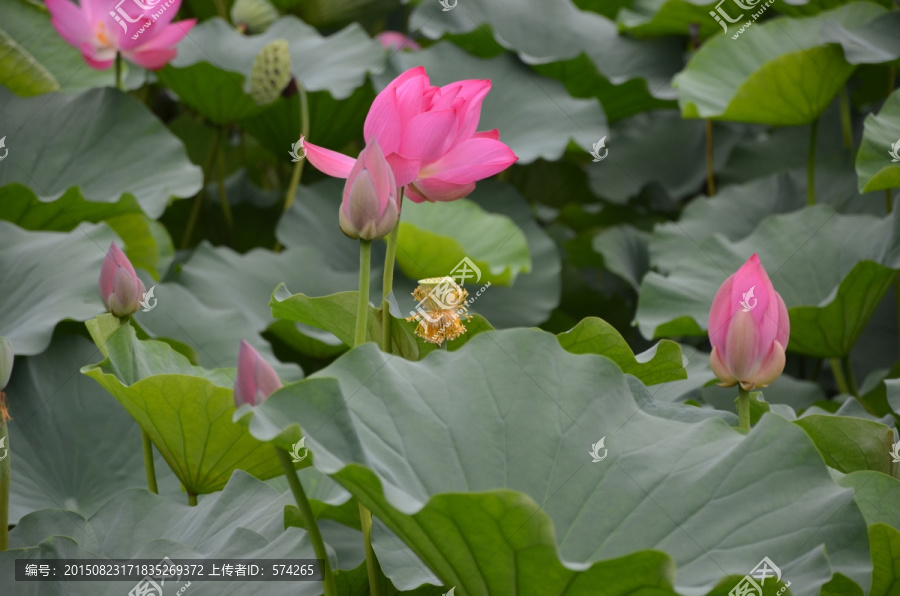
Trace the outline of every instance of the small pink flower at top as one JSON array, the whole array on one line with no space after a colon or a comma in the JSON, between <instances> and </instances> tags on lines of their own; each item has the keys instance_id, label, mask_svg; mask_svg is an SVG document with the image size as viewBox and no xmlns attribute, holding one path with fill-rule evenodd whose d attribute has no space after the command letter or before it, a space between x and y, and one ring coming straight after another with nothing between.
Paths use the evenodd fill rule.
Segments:
<instances>
[{"instance_id":1,"label":"small pink flower at top","mask_svg":"<svg viewBox=\"0 0 900 596\"><path fill-rule=\"evenodd\" d=\"M394 31L385 31L376 35L376 39L387 49L392 50L402 50L406 49L413 50L420 50L421 46L413 40L402 33Z\"/></svg>"},{"instance_id":2,"label":"small pink flower at top","mask_svg":"<svg viewBox=\"0 0 900 596\"><path fill-rule=\"evenodd\" d=\"M716 294L709 314L708 331L712 349L710 360L712 370L723 386L732 386L739 383L744 390L767 386L782 374L785 364L785 350L789 341L790 322L784 301L774 288L757 255L753 254L741 268L724 282Z\"/></svg>"},{"instance_id":3,"label":"small pink flower at top","mask_svg":"<svg viewBox=\"0 0 900 596\"><path fill-rule=\"evenodd\" d=\"M51 16L51 23L64 40L81 51L86 62L95 69L108 69L113 63L118 51L125 59L147 69L159 70L176 56L175 46L187 35L197 20L192 19L171 23L180 6L182 0L171 0L167 3L157 0L126 0L117 4L112 0L81 0L80 7L68 0L45 0Z\"/></svg>"},{"instance_id":4,"label":"small pink flower at top","mask_svg":"<svg viewBox=\"0 0 900 596\"><path fill-rule=\"evenodd\" d=\"M276 372L248 342L241 340L238 361L238 368L234 386L234 406L239 407L244 404L258 405L267 399L270 395L283 386Z\"/></svg>"},{"instance_id":5,"label":"small pink flower at top","mask_svg":"<svg viewBox=\"0 0 900 596\"><path fill-rule=\"evenodd\" d=\"M512 165L518 158L509 147L499 140L499 131L476 132L480 118L482 103L491 88L490 80L464 80L440 87L431 86L424 67L415 67L398 76L374 100L364 124L364 137L367 144L376 138L390 165L398 187L406 187L405 195L415 202L432 201L450 201L465 197L474 190L476 181L492 176ZM355 162L353 158L312 144L304 140L307 158L316 168L328 175L343 178L348 176Z\"/></svg>"},{"instance_id":6,"label":"small pink flower at top","mask_svg":"<svg viewBox=\"0 0 900 596\"><path fill-rule=\"evenodd\" d=\"M130 315L136 311L146 290L142 282L137 276L132 264L118 246L113 243L108 251L102 266L98 284L100 295L104 305L110 313L119 318Z\"/></svg>"}]
</instances>

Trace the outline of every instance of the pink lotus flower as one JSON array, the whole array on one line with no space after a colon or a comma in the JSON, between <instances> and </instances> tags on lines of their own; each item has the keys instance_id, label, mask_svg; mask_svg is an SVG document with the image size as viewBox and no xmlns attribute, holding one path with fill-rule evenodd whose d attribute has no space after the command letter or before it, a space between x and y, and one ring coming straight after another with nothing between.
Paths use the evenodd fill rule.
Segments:
<instances>
[{"instance_id":1,"label":"pink lotus flower","mask_svg":"<svg viewBox=\"0 0 900 596\"><path fill-rule=\"evenodd\" d=\"M774 288L757 255L753 254L743 266L723 283L715 296L710 312L708 326L709 337L713 348L710 358L711 368L723 386L732 386L738 383L746 390L766 386L780 376L785 366L785 350L789 340L790 322L784 301Z\"/></svg>"},{"instance_id":2,"label":"pink lotus flower","mask_svg":"<svg viewBox=\"0 0 900 596\"><path fill-rule=\"evenodd\" d=\"M129 260L117 245L112 243L104 260L98 284L101 298L106 309L115 316L120 318L130 315L136 311L146 290L142 282L137 276L133 267Z\"/></svg>"},{"instance_id":3,"label":"pink lotus flower","mask_svg":"<svg viewBox=\"0 0 900 596\"><path fill-rule=\"evenodd\" d=\"M161 5L162 0L124 0L115 5L115 0L80 0L80 7L67 0L45 0L51 16L51 23L64 40L81 51L86 62L95 69L108 69L113 63L117 52L121 52L125 59L145 68L159 70L175 57L177 44L191 29L197 20L192 19L171 23L181 4L181 0L171 0Z\"/></svg>"},{"instance_id":4,"label":"pink lotus flower","mask_svg":"<svg viewBox=\"0 0 900 596\"><path fill-rule=\"evenodd\" d=\"M377 141L373 139L367 147L363 149L350 172L345 184L339 218L341 230L349 237L370 240L383 238L391 232L398 223L400 209L398 192L393 173Z\"/></svg>"},{"instance_id":5,"label":"pink lotus flower","mask_svg":"<svg viewBox=\"0 0 900 596\"><path fill-rule=\"evenodd\" d=\"M431 86L424 67L416 67L405 72L392 81L374 100L364 125L364 136L367 143L377 139L391 166L398 187L407 187L406 196L415 202L432 201L450 201L467 196L474 190L476 181L489 177L507 168L518 159L509 147L499 140L499 131L476 132L483 100L491 88L490 80L464 80L441 87ZM347 178L355 161L348 156L303 141L307 157L316 168L331 176Z\"/></svg>"},{"instance_id":6,"label":"pink lotus flower","mask_svg":"<svg viewBox=\"0 0 900 596\"><path fill-rule=\"evenodd\" d=\"M239 407L244 404L259 405L264 401L274 392L283 386L277 374L274 370L247 341L241 339L238 361L238 368L234 386L234 406Z\"/></svg>"},{"instance_id":7,"label":"pink lotus flower","mask_svg":"<svg viewBox=\"0 0 900 596\"><path fill-rule=\"evenodd\" d=\"M384 48L391 50L402 50L406 49L413 50L420 50L421 46L413 40L402 33L394 31L385 31L376 35L376 39L381 43Z\"/></svg>"}]
</instances>

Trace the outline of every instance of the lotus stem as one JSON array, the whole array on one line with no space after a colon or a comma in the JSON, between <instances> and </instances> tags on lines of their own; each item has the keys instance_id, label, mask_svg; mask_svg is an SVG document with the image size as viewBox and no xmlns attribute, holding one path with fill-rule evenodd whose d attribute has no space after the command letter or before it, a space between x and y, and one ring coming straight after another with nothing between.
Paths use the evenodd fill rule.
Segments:
<instances>
[{"instance_id":1,"label":"lotus stem","mask_svg":"<svg viewBox=\"0 0 900 596\"><path fill-rule=\"evenodd\" d=\"M749 432L751 428L750 419L750 392L739 385L738 384L739 391L738 406L739 428L744 431Z\"/></svg>"},{"instance_id":2,"label":"lotus stem","mask_svg":"<svg viewBox=\"0 0 900 596\"><path fill-rule=\"evenodd\" d=\"M0 390L0 439L6 439L0 452L5 457L0 463L0 552L7 550L9 545L8 533L9 519L9 501L11 481L11 448L9 442L8 427L7 423L9 418L6 407L5 393Z\"/></svg>"},{"instance_id":3,"label":"lotus stem","mask_svg":"<svg viewBox=\"0 0 900 596\"><path fill-rule=\"evenodd\" d=\"M362 503L359 503L359 508L361 525L364 541L368 580L370 591L370 596L378 596L378 584L377 561L371 542L372 514Z\"/></svg>"},{"instance_id":4,"label":"lotus stem","mask_svg":"<svg viewBox=\"0 0 900 596\"><path fill-rule=\"evenodd\" d=\"M849 357L844 357L840 360L844 378L845 378L850 395L859 398L859 393L855 378L850 361Z\"/></svg>"},{"instance_id":5,"label":"lotus stem","mask_svg":"<svg viewBox=\"0 0 900 596\"><path fill-rule=\"evenodd\" d=\"M192 506L197 506L198 501L198 497L197 494L189 490L187 490L188 500L189 505Z\"/></svg>"},{"instance_id":6,"label":"lotus stem","mask_svg":"<svg viewBox=\"0 0 900 596\"><path fill-rule=\"evenodd\" d=\"M327 551L316 519L288 452L283 449L276 447L276 452L298 507L301 517L317 558L320 562L323 581L324 596L337 596L337 590L334 578L332 574Z\"/></svg>"},{"instance_id":7,"label":"lotus stem","mask_svg":"<svg viewBox=\"0 0 900 596\"><path fill-rule=\"evenodd\" d=\"M123 83L122 78L122 60L121 53L117 51L115 59L115 85L118 90L124 91Z\"/></svg>"},{"instance_id":8,"label":"lotus stem","mask_svg":"<svg viewBox=\"0 0 900 596\"><path fill-rule=\"evenodd\" d=\"M384 352L391 353L392 349L391 329L392 321L392 316L390 312L390 307L389 296L392 291L394 268L396 257L398 235L400 226L398 220L398 223L386 239L387 247L384 264L382 291L382 348ZM403 189L401 188L400 201L402 206L403 193Z\"/></svg>"},{"instance_id":9,"label":"lotus stem","mask_svg":"<svg viewBox=\"0 0 900 596\"><path fill-rule=\"evenodd\" d=\"M294 165L287 193L284 202L284 213L289 210L293 202L303 171L306 159L299 159ZM309 112L307 92L302 84L295 79L299 97L301 125L300 134L305 140L308 136L309 132Z\"/></svg>"},{"instance_id":10,"label":"lotus stem","mask_svg":"<svg viewBox=\"0 0 900 596\"><path fill-rule=\"evenodd\" d=\"M364 343L366 339L369 295L371 252L371 241L360 239L360 262L359 281L358 302L354 343L354 347Z\"/></svg>"},{"instance_id":11,"label":"lotus stem","mask_svg":"<svg viewBox=\"0 0 900 596\"><path fill-rule=\"evenodd\" d=\"M846 85L841 90L839 97L840 101L840 110L844 147L847 149L853 149L852 123L849 98Z\"/></svg>"},{"instance_id":12,"label":"lotus stem","mask_svg":"<svg viewBox=\"0 0 900 596\"><path fill-rule=\"evenodd\" d=\"M144 460L148 489L152 492L158 494L158 487L155 472L155 468L152 443L148 434L142 430L141 433L142 437Z\"/></svg>"},{"instance_id":13,"label":"lotus stem","mask_svg":"<svg viewBox=\"0 0 900 596\"><path fill-rule=\"evenodd\" d=\"M831 370L839 389L842 394L851 394L850 388L846 378L845 378L841 360L836 358L829 359Z\"/></svg>"},{"instance_id":14,"label":"lotus stem","mask_svg":"<svg viewBox=\"0 0 900 596\"><path fill-rule=\"evenodd\" d=\"M808 157L807 172L807 201L809 207L815 205L815 159L818 124L818 118L810 124L810 133Z\"/></svg>"},{"instance_id":15,"label":"lotus stem","mask_svg":"<svg viewBox=\"0 0 900 596\"><path fill-rule=\"evenodd\" d=\"M711 197L716 193L714 170L714 149L713 120L707 119L705 123L706 151L707 185L707 195Z\"/></svg>"}]
</instances>

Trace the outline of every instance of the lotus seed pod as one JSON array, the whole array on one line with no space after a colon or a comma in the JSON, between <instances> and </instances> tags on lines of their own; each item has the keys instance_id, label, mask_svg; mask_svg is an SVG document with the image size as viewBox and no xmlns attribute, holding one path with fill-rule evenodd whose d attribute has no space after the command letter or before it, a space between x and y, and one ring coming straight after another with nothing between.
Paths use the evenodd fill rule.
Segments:
<instances>
[{"instance_id":1,"label":"lotus seed pod","mask_svg":"<svg viewBox=\"0 0 900 596\"><path fill-rule=\"evenodd\" d=\"M283 91L289 84L292 78L291 69L291 61L288 43L285 39L276 39L264 46L254 62L251 72L251 84L250 95L258 105L267 105L276 101Z\"/></svg>"},{"instance_id":2,"label":"lotus seed pod","mask_svg":"<svg viewBox=\"0 0 900 596\"><path fill-rule=\"evenodd\" d=\"M236 27L244 29L249 33L259 33L263 32L278 18L279 14L276 8L267 0L236 0L231 9L231 18L232 22Z\"/></svg>"}]
</instances>

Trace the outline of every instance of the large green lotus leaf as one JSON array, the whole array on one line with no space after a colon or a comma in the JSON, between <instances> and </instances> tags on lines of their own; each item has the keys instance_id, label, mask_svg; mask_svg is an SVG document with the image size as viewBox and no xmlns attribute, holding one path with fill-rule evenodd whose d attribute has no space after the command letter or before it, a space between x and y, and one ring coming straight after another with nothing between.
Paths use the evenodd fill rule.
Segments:
<instances>
[{"instance_id":1,"label":"large green lotus leaf","mask_svg":"<svg viewBox=\"0 0 900 596\"><path fill-rule=\"evenodd\" d=\"M678 590L700 593L713 587L724 574L743 574L761 558L758 545L765 542L767 553L798 586L794 594L811 595L837 571L867 587L870 573L865 520L844 489L835 486L816 448L803 431L777 415L765 415L748 436L735 431L712 410L655 403L644 386L603 356L567 354L552 335L536 330L521 329L480 334L457 352L436 352L417 364L379 352L376 346L357 347L311 378L285 387L243 419L256 437L284 446L302 424L318 468L332 476L408 544L444 583L468 595L508 593L514 584L518 594L595 594L599 580L610 595L655 588L659 594L672 593L673 561L678 564ZM600 438L606 439L603 462L593 463L587 451Z\"/></svg>"},{"instance_id":2,"label":"large green lotus leaf","mask_svg":"<svg viewBox=\"0 0 900 596\"><path fill-rule=\"evenodd\" d=\"M893 430L885 425L863 419L838 416L810 415L795 421L810 437L819 449L828 465L844 473L866 470L878 471L889 475L891 471L891 459L889 454L893 440Z\"/></svg>"},{"instance_id":3,"label":"large green lotus leaf","mask_svg":"<svg viewBox=\"0 0 900 596\"><path fill-rule=\"evenodd\" d=\"M470 55L449 42L442 42L424 50L415 52L402 52L392 57L392 62L401 71L421 65L426 68L432 85L444 85L463 79L492 79L493 85L482 106L479 130L499 129L500 137L519 157L519 163L530 163L540 158L552 161L560 159L571 140L587 150L599 139L608 133L606 118L600 105L593 99L572 98L560 82L536 74L512 56L506 54L485 60ZM383 88L390 80L390 73L384 73L375 79Z\"/></svg>"},{"instance_id":4,"label":"large green lotus leaf","mask_svg":"<svg viewBox=\"0 0 900 596\"><path fill-rule=\"evenodd\" d=\"M9 152L0 169L0 186L21 185L43 203L61 199L67 205L84 200L99 203L118 203L124 194L131 195L149 217L160 217L171 197L191 197L200 187L202 176L199 168L190 162L181 143L135 98L114 89L98 89L86 91L75 97L56 94L22 99L0 87L0 109L8 121L20 123L19 127L5 136Z\"/></svg>"},{"instance_id":5,"label":"large green lotus leaf","mask_svg":"<svg viewBox=\"0 0 900 596\"><path fill-rule=\"evenodd\" d=\"M685 35L689 34L691 24L699 25L698 38L705 39L721 31L720 25L708 13L715 10L716 2L695 3L684 0L636 0L631 8L621 10L616 17L620 29L639 37L654 37L668 35Z\"/></svg>"},{"instance_id":6,"label":"large green lotus leaf","mask_svg":"<svg viewBox=\"0 0 900 596\"><path fill-rule=\"evenodd\" d=\"M88 517L60 509L41 510L24 517L10 535L10 550L0 554L0 591L19 596L43 596L50 593L78 596L120 596L133 588L137 582L99 582L81 581L60 583L30 582L14 582L14 559L25 559L38 563L49 558L92 558L201 559L222 558L281 559L316 558L311 543L303 530L281 527L281 511L292 499L290 493L282 493L237 470L220 493L204 498L194 507L172 501L143 489L131 489L114 496L95 513ZM314 596L321 594L321 582L242 582L234 578L226 582L191 582L185 593L205 595L249 596L258 594ZM173 594L170 578L164 588ZM174 583L174 588L183 588L186 582Z\"/></svg>"},{"instance_id":7,"label":"large green lotus leaf","mask_svg":"<svg viewBox=\"0 0 900 596\"><path fill-rule=\"evenodd\" d=\"M525 235L512 219L503 215L489 213L472 200L462 199L453 202L435 203L407 203L402 210L397 249L397 263L404 275L413 280L451 275L458 264L467 258L477 267L478 275L467 265L467 274L477 283L490 283L510 287L518 274L532 270Z\"/></svg>"},{"instance_id":8,"label":"large green lotus leaf","mask_svg":"<svg viewBox=\"0 0 900 596\"><path fill-rule=\"evenodd\" d=\"M612 325L601 319L594 317L588 317L580 322L573 329L558 335L560 343L565 350L575 354L600 354L616 362L625 373L634 375L646 385L650 385L686 379L687 375L681 350L677 343L663 339L645 353L635 356L625 340Z\"/></svg>"},{"instance_id":9,"label":"large green lotus leaf","mask_svg":"<svg viewBox=\"0 0 900 596\"><path fill-rule=\"evenodd\" d=\"M884 523L900 530L900 481L896 478L874 471L858 471L848 474L837 481L840 485L853 488L855 493L855 499L869 526L879 523Z\"/></svg>"},{"instance_id":10,"label":"large green lotus leaf","mask_svg":"<svg viewBox=\"0 0 900 596\"><path fill-rule=\"evenodd\" d=\"M755 23L740 36L740 43L733 43L737 25L732 25L728 34L714 37L704 44L673 82L680 92L679 100L684 117L721 119L775 125L792 125L807 124L817 119L829 104L855 68L846 62L841 49L822 36L822 28L827 21L835 21L846 27L862 25L885 12L882 7L868 2L855 2L820 15L804 18L783 17L764 23Z\"/></svg>"},{"instance_id":11,"label":"large green lotus leaf","mask_svg":"<svg viewBox=\"0 0 900 596\"><path fill-rule=\"evenodd\" d=\"M870 529L870 541L872 554L873 570L872 588L868 596L893 596L900 591L900 531L883 523L873 525Z\"/></svg>"},{"instance_id":12,"label":"large green lotus leaf","mask_svg":"<svg viewBox=\"0 0 900 596\"><path fill-rule=\"evenodd\" d=\"M43 201L26 186L19 184L11 184L0 188L0 219L13 222L22 228L30 230L59 231L68 231L74 229L80 223L85 221L95 223L115 217L126 215L143 214L142 209L133 196L126 193L116 202L100 203L87 200L76 192L67 192L57 199L50 202Z\"/></svg>"},{"instance_id":13,"label":"large green lotus leaf","mask_svg":"<svg viewBox=\"0 0 900 596\"><path fill-rule=\"evenodd\" d=\"M855 0L787 0L784 2L778 2L772 5L774 9L784 14L791 16L795 16L814 15L844 5L851 4ZM891 8L891 0L869 0L887 8Z\"/></svg>"},{"instance_id":14,"label":"large green lotus leaf","mask_svg":"<svg viewBox=\"0 0 900 596\"><path fill-rule=\"evenodd\" d=\"M452 11L442 11L440 3L422 2L410 17L410 28L434 39L449 33L458 34L470 32L486 24L490 26L495 40L505 48L514 50L523 61L530 64L541 64L574 58L584 53L589 57L601 74L616 85L635 78L645 79L647 90L656 97L675 97L670 86L671 77L681 66L682 43L676 39L639 41L618 35L617 27L613 21L594 12L581 10L570 1L546 2L542 0L471 0L458 4Z\"/></svg>"},{"instance_id":15,"label":"large green lotus leaf","mask_svg":"<svg viewBox=\"0 0 900 596\"><path fill-rule=\"evenodd\" d=\"M89 67L84 60L80 51L64 41L50 23L50 16L43 4L22 0L7 0L0 7L0 86L4 86L21 96L30 96L52 91L60 91L66 93L77 93L89 88L114 85L115 76L112 68L102 71ZM144 71L138 67L126 68L123 82L127 90L138 87L144 83Z\"/></svg>"},{"instance_id":16,"label":"large green lotus leaf","mask_svg":"<svg viewBox=\"0 0 900 596\"><path fill-rule=\"evenodd\" d=\"M865 119L863 135L856 161L856 170L859 177L859 192L864 192L894 188L900 188L900 126L900 89L891 94L878 114L871 114ZM896 161L893 155L897 155Z\"/></svg>"},{"instance_id":17,"label":"large green lotus leaf","mask_svg":"<svg viewBox=\"0 0 900 596\"><path fill-rule=\"evenodd\" d=\"M158 305L151 312L138 314L141 325L155 336L176 339L194 347L203 366L218 368L236 366L240 340L245 339L264 354L284 379L295 379L301 376L295 365L280 365L270 356L272 348L259 335L275 322L270 313L268 303L274 289L281 283L310 295L325 295L358 287L358 273L350 271L333 271L312 247L290 248L279 253L263 249L255 249L245 254L239 254L226 247L213 247L204 242L194 252L171 282L157 285L156 294ZM279 335L296 335L302 331L279 328Z\"/></svg>"},{"instance_id":18,"label":"large green lotus leaf","mask_svg":"<svg viewBox=\"0 0 900 596\"><path fill-rule=\"evenodd\" d=\"M673 264L668 276L653 272L644 276L636 318L644 337L675 335L700 335L704 333L712 300L721 283L742 265L751 254L757 253L792 315L791 348L811 346L816 338L827 337L830 350L849 350L880 298L868 295L874 290L867 284L873 279L881 280L881 269L858 261L875 260L889 268L900 268L896 255L890 254L897 242L891 220L862 215L840 215L828 206L817 206L786 214L767 217L751 234L734 243L717 234L696 242L685 232L686 240L695 242L701 253ZM796 307L808 307L801 310L796 326L792 318ZM859 308L849 322L839 318ZM831 353L835 358L847 353ZM651 255L656 254L651 242Z\"/></svg>"},{"instance_id":19,"label":"large green lotus leaf","mask_svg":"<svg viewBox=\"0 0 900 596\"><path fill-rule=\"evenodd\" d=\"M217 17L202 22L191 31L188 41L179 45L179 54L160 74L161 80L191 106L218 123L228 123L256 115L263 110L249 96L249 78L255 58L266 44L277 39L288 40L291 57L291 70L294 77L310 91L326 90L339 99L348 96L365 82L366 73L377 70L382 64L381 46L370 39L357 23L324 38L312 27L292 16L285 16L273 23L263 34L243 35L225 21Z\"/></svg>"},{"instance_id":20,"label":"large green lotus leaf","mask_svg":"<svg viewBox=\"0 0 900 596\"><path fill-rule=\"evenodd\" d=\"M704 183L707 175L705 163L695 157L704 154L706 143L704 123L682 119L676 110L661 110L640 114L614 124L606 145L610 148L607 157L599 163L590 163L587 169L590 179L592 192L615 203L624 203L651 184L660 185L671 197L680 198L695 193ZM716 125L714 129L714 164L716 168L723 167L734 145L741 137L741 131L727 125ZM653 138L653 151L648 151L647 138Z\"/></svg>"},{"instance_id":21,"label":"large green lotus leaf","mask_svg":"<svg viewBox=\"0 0 900 596\"><path fill-rule=\"evenodd\" d=\"M826 40L842 44L846 61L852 64L881 63L891 62L900 57L900 40L896 35L900 22L900 12L890 11L862 25L848 28L837 22L827 22L823 30L823 35ZM888 8L892 7L890 0L884 0L878 3Z\"/></svg>"},{"instance_id":22,"label":"large green lotus leaf","mask_svg":"<svg viewBox=\"0 0 900 596\"><path fill-rule=\"evenodd\" d=\"M594 237L591 244L594 250L603 256L605 268L614 273L626 281L638 292L641 280L650 268L649 259L649 244L650 234L629 225L621 225L608 228Z\"/></svg>"},{"instance_id":23,"label":"large green lotus leaf","mask_svg":"<svg viewBox=\"0 0 900 596\"><path fill-rule=\"evenodd\" d=\"M207 370L190 365L188 360L165 343L154 341L139 341L132 326L123 326L109 336L106 342L108 357L102 363L82 367L82 372L97 381L115 397L148 435L178 478L187 489L196 494L205 494L221 490L236 469L242 469L262 480L280 475L282 470L271 448L250 436L245 429L230 420L235 409L232 390L236 372L232 369Z\"/></svg>"},{"instance_id":24,"label":"large green lotus leaf","mask_svg":"<svg viewBox=\"0 0 900 596\"><path fill-rule=\"evenodd\" d=\"M64 335L56 338L43 354L17 359L10 383L6 389L10 407L9 440L7 445L11 450L10 522L15 524L24 516L38 509L66 509L89 517L113 495L127 488L146 487L146 483L139 427L111 396L90 379L73 373L86 363L98 360L98 350L87 340L77 335ZM167 496L178 498L181 492L180 485L157 452L156 467L160 490Z\"/></svg>"},{"instance_id":25,"label":"large green lotus leaf","mask_svg":"<svg viewBox=\"0 0 900 596\"><path fill-rule=\"evenodd\" d=\"M111 243L119 238L104 224L83 224L69 233L25 231L8 222L0 220L0 297L0 335L9 338L17 355L32 355L40 353L49 345L54 328L58 322L68 319L84 321L102 312L103 308L97 289L97 281L103 260Z\"/></svg>"},{"instance_id":26,"label":"large green lotus leaf","mask_svg":"<svg viewBox=\"0 0 900 596\"><path fill-rule=\"evenodd\" d=\"M528 204L513 186L493 180L479 182L475 190L469 198L486 211L511 219L524 233L531 261L531 272L517 275L513 287L491 285L469 308L470 314L480 314L496 327L537 325L545 321L559 302L561 262L556 245L537 223ZM300 285L309 281L300 277L297 283L283 278L292 292L300 291L309 296L321 296L339 291L356 289L358 285L359 243L347 238L337 227L337 214L342 188L341 181L325 180L309 186L302 186L292 207L281 219L277 232L278 239L286 246L314 248L319 254L317 266L336 270L354 279L344 286L322 291L310 290ZM395 272L392 307L395 316L406 316L415 309L417 301L410 295L419 281L406 278L399 269ZM373 243L371 296L373 303L380 295L381 265L384 253L383 243ZM473 283L470 279L465 287L471 296L477 293L484 282ZM270 293L277 283L268 288Z\"/></svg>"}]
</instances>

